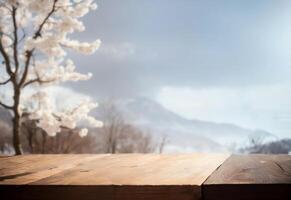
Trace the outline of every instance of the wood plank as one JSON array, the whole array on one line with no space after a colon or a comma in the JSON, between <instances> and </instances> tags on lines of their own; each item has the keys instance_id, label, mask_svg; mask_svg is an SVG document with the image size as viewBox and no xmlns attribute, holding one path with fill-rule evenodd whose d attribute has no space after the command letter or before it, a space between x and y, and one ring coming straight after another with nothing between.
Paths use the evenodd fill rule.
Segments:
<instances>
[{"instance_id":1,"label":"wood plank","mask_svg":"<svg viewBox=\"0 0 291 200\"><path fill-rule=\"evenodd\" d=\"M5 196L11 199L62 199L66 198L87 200L88 199L107 199L111 200L152 199L190 200L201 199L201 185L212 172L227 159L229 155L223 154L184 154L170 155L148 154L120 154L118 155L62 155L54 160L54 156L25 156L10 158L2 162L0 157L0 167L2 171L0 178L0 196ZM53 173L49 172L51 166L58 166ZM38 164L32 168L34 161ZM11 173L15 170L14 174Z\"/></svg>"},{"instance_id":2,"label":"wood plank","mask_svg":"<svg viewBox=\"0 0 291 200\"><path fill-rule=\"evenodd\" d=\"M216 200L221 199L228 200L232 199L243 200L250 200L254 199L259 200L279 199L277 200L291 199L291 156L285 155L234 155L229 158L207 179L203 185L203 194L205 200Z\"/></svg>"},{"instance_id":3,"label":"wood plank","mask_svg":"<svg viewBox=\"0 0 291 200\"><path fill-rule=\"evenodd\" d=\"M27 184L50 176L58 173L65 170L70 169L81 163L84 163L93 159L95 159L90 155L69 155L65 156L59 155L45 155L47 156L39 155L27 155L23 156L19 156L6 158L0 158L0 184L14 184L18 185L23 184Z\"/></svg>"},{"instance_id":4,"label":"wood plank","mask_svg":"<svg viewBox=\"0 0 291 200\"><path fill-rule=\"evenodd\" d=\"M105 157L96 157L96 159L91 161L77 166L73 168L33 183L31 184L46 185L61 185L59 184L70 185L201 185L204 181L228 156L223 154L183 154L177 155L141 154L126 154L124 155L113 155Z\"/></svg>"}]
</instances>

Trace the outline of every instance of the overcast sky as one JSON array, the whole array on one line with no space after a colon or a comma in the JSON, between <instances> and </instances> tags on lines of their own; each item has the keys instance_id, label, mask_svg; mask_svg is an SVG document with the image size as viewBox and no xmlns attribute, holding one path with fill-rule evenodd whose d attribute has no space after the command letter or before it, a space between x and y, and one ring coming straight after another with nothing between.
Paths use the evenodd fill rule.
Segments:
<instances>
[{"instance_id":1,"label":"overcast sky","mask_svg":"<svg viewBox=\"0 0 291 200\"><path fill-rule=\"evenodd\" d=\"M92 72L95 76L89 81L66 84L66 86L77 92L89 95L95 98L110 97L127 99L139 96L145 96L157 101L169 109L189 119L197 119L218 122L227 122L250 128L261 128L282 136L291 136L291 8L291 0L167 0L97 0L99 8L88 15L83 19L87 28L85 32L73 36L84 41L94 41L97 37L102 40L102 47L93 56L81 56L73 53L69 54L75 62L79 71L84 72Z\"/></svg>"}]
</instances>

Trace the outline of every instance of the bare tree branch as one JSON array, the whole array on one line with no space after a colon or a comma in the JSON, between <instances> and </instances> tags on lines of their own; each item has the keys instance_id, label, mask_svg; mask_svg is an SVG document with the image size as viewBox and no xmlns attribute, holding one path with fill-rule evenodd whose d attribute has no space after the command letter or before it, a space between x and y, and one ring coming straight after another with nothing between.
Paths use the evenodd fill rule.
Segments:
<instances>
[{"instance_id":1,"label":"bare tree branch","mask_svg":"<svg viewBox=\"0 0 291 200\"><path fill-rule=\"evenodd\" d=\"M0 5L1 7L5 8L10 11L12 11L11 8L10 8L3 2L1 2Z\"/></svg>"},{"instance_id":2,"label":"bare tree branch","mask_svg":"<svg viewBox=\"0 0 291 200\"><path fill-rule=\"evenodd\" d=\"M13 106L9 106L5 104L0 101L0 106L4 107L5 109L9 109L13 110Z\"/></svg>"},{"instance_id":3,"label":"bare tree branch","mask_svg":"<svg viewBox=\"0 0 291 200\"><path fill-rule=\"evenodd\" d=\"M19 85L18 83L19 88L20 86L21 88L24 83L27 77L27 76L29 69L30 61L34 51L34 49L27 51L26 52L26 58L24 70L22 77L20 80Z\"/></svg>"},{"instance_id":4,"label":"bare tree branch","mask_svg":"<svg viewBox=\"0 0 291 200\"><path fill-rule=\"evenodd\" d=\"M3 46L2 41L2 36L0 36L0 51L4 59L7 73L11 76L13 75L13 73L11 69L10 60L8 55Z\"/></svg>"},{"instance_id":5,"label":"bare tree branch","mask_svg":"<svg viewBox=\"0 0 291 200\"><path fill-rule=\"evenodd\" d=\"M7 79L6 81L0 82L0 85L4 85L8 83L10 80L11 82L11 78Z\"/></svg>"},{"instance_id":6,"label":"bare tree branch","mask_svg":"<svg viewBox=\"0 0 291 200\"><path fill-rule=\"evenodd\" d=\"M14 31L13 32L14 37L13 48L14 57L15 69L15 73L17 77L18 68L19 69L18 52L18 32L17 34L18 29L16 19L17 9L18 8L14 7L12 9L12 15Z\"/></svg>"}]
</instances>

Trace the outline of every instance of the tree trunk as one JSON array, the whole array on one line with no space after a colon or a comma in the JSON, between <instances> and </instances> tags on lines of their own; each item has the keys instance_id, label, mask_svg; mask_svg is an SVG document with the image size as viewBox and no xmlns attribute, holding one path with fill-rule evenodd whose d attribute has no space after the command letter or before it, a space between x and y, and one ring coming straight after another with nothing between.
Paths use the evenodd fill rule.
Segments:
<instances>
[{"instance_id":1,"label":"tree trunk","mask_svg":"<svg viewBox=\"0 0 291 200\"><path fill-rule=\"evenodd\" d=\"M30 130L28 130L28 134L29 134L28 138L30 150L30 153L34 153L33 142L33 138L34 132Z\"/></svg>"},{"instance_id":2,"label":"tree trunk","mask_svg":"<svg viewBox=\"0 0 291 200\"><path fill-rule=\"evenodd\" d=\"M13 121L13 144L15 152L16 155L20 155L23 154L22 148L20 140L20 129L21 117L19 111L20 93L20 91L16 89L14 95L14 103L13 110L14 114Z\"/></svg>"},{"instance_id":3,"label":"tree trunk","mask_svg":"<svg viewBox=\"0 0 291 200\"><path fill-rule=\"evenodd\" d=\"M42 133L42 151L41 149L42 154L44 154L46 150L45 148L46 144L46 138L47 140L46 135L46 134L43 130Z\"/></svg>"},{"instance_id":4,"label":"tree trunk","mask_svg":"<svg viewBox=\"0 0 291 200\"><path fill-rule=\"evenodd\" d=\"M23 154L21 145L20 140L20 118L18 110L16 113L14 110L13 126L13 144L16 156L17 155L19 155Z\"/></svg>"}]
</instances>

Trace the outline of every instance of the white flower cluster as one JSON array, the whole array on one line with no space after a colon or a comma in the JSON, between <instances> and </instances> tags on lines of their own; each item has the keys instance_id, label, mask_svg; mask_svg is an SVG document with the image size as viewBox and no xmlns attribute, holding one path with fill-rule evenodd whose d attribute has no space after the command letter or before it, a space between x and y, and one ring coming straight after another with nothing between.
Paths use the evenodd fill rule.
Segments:
<instances>
[{"instance_id":1,"label":"white flower cluster","mask_svg":"<svg viewBox=\"0 0 291 200\"><path fill-rule=\"evenodd\" d=\"M76 51L80 53L87 54L91 54L95 52L100 46L101 45L101 41L99 40L94 41L93 43L89 43L85 42L81 43L79 41L75 40L67 40L65 41L64 41L63 45L70 48L75 50Z\"/></svg>"},{"instance_id":2,"label":"white flower cluster","mask_svg":"<svg viewBox=\"0 0 291 200\"><path fill-rule=\"evenodd\" d=\"M62 128L73 129L77 128L78 124L83 125L86 123L92 127L102 127L103 123L88 115L91 110L97 107L97 104L90 101L85 101L73 108L68 109L61 112L56 110L52 109L54 107L52 101L49 97L45 92L42 91L32 95L30 98L34 100L38 103L37 107L31 108L30 112L30 119L37 121L37 125L43 129L49 136L55 136L59 132L60 132ZM85 137L88 131L85 127L78 132L81 137Z\"/></svg>"},{"instance_id":3,"label":"white flower cluster","mask_svg":"<svg viewBox=\"0 0 291 200\"><path fill-rule=\"evenodd\" d=\"M40 90L42 84L55 84L67 81L73 81L88 80L92 75L91 73L83 74L76 72L74 62L66 57L66 51L70 49L83 54L92 54L100 47L101 41L98 39L90 43L80 41L70 38L71 34L76 31L81 32L86 29L80 18L87 14L91 10L95 10L97 7L93 0L4 0L0 2L0 39L6 52L10 58L14 58L13 45L14 35L13 16L11 11L14 9L16 14L15 18L19 36L18 41L18 51L20 63L18 73L23 73L28 58L26 53L31 52L34 54L29 63L27 78L24 84L29 85L34 84L36 90ZM89 125L100 126L103 124L88 115L90 110L97 106L89 102L85 102L73 110L66 110L62 112L57 112L52 109L52 102L49 101L48 95L42 92L37 92L30 100L38 102L39 108L32 111L31 118L38 120L38 126L45 130L49 135L53 136L64 127L74 129L79 121L86 121ZM79 136L85 136L88 130L82 129ZM14 71L17 68L12 65Z\"/></svg>"},{"instance_id":4,"label":"white flower cluster","mask_svg":"<svg viewBox=\"0 0 291 200\"><path fill-rule=\"evenodd\" d=\"M82 74L75 71L75 66L73 61L69 59L68 59L64 62L61 61L63 60L55 60L53 56L52 58L51 58L47 60L39 60L35 62L35 67L30 70L34 70L34 73L30 73L29 75L29 79L32 80L39 78L43 84L49 85L48 84L52 85L59 82L72 81L79 81L91 79L92 75L91 73L86 74Z\"/></svg>"}]
</instances>

